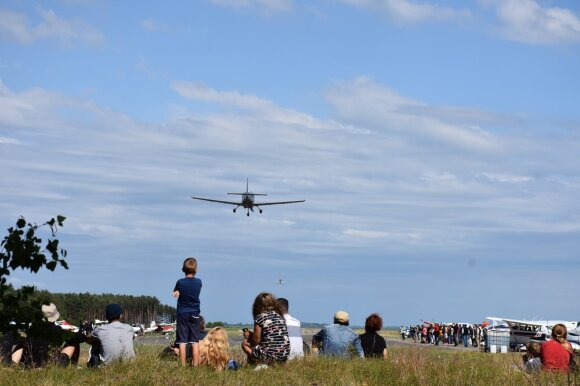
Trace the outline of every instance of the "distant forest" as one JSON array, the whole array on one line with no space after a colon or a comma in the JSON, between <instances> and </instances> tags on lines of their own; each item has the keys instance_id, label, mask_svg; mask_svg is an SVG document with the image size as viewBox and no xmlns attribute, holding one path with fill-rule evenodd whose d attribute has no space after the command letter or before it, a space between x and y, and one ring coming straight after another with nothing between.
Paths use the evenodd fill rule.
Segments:
<instances>
[{"instance_id":1,"label":"distant forest","mask_svg":"<svg viewBox=\"0 0 580 386\"><path fill-rule=\"evenodd\" d=\"M50 293L47 291L38 291L39 295L43 295L56 305L62 319L66 320L70 323L76 325L82 320L94 321L95 319L106 320L105 315L106 306L111 303L117 303L122 305L125 322L130 324L137 323L142 323L147 325L154 320L158 322L174 322L176 310L175 307L161 304L157 297L107 294L73 293Z\"/></svg>"}]
</instances>

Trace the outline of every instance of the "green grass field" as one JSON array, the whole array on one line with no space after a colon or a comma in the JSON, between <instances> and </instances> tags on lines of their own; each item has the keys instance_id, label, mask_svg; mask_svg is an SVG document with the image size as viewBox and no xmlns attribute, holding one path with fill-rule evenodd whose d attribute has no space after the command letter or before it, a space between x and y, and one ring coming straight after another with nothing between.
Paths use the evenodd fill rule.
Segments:
<instances>
[{"instance_id":1,"label":"green grass field","mask_svg":"<svg viewBox=\"0 0 580 386\"><path fill-rule=\"evenodd\" d=\"M568 385L567 375L542 373L531 375L521 371L521 353L495 354L439 349L417 346L392 346L388 360L345 360L310 357L257 371L248 366L236 371L226 371L219 373L207 368L179 367L175 359L163 360L158 355L163 346L136 344L137 358L134 362L116 364L102 369L89 369L82 367L59 368L53 367L28 371L18 367L0 367L0 385L281 385L524 385L529 384L548 385ZM232 347L232 357L239 360L243 357L239 348Z\"/></svg>"}]
</instances>

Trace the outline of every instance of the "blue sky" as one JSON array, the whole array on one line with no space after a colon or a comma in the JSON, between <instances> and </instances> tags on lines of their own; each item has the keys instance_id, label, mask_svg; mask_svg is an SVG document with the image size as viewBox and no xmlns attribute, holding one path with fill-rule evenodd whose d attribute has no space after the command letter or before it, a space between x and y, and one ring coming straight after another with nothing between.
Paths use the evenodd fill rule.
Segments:
<instances>
[{"instance_id":1,"label":"blue sky","mask_svg":"<svg viewBox=\"0 0 580 386\"><path fill-rule=\"evenodd\" d=\"M59 213L68 217L59 237L68 250L70 269L30 276L19 270L12 275L13 284L32 283L52 291L105 292L154 295L167 304L184 258L195 255L203 282L202 311L208 320L251 322L251 302L261 290L289 298L292 314L304 321L330 322L335 310L349 311L353 324L362 324L369 313L380 312L388 325L413 323L423 319L481 322L485 316L579 320L578 290L580 237L580 135L580 6L576 1L502 0L454 1L369 0L239 0L175 1L168 4L75 0L28 2L6 0L0 7L0 226L6 230L21 216L39 223ZM191 195L225 199L227 192L243 190L247 177L253 192L268 193L271 200L307 199L304 204L264 208L264 214L233 214L230 207L190 200Z\"/></svg>"}]
</instances>

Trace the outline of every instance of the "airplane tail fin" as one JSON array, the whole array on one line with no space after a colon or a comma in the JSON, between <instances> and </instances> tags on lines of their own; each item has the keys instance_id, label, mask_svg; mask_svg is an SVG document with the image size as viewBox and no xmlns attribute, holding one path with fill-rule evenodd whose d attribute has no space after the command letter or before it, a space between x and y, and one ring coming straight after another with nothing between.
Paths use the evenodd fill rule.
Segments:
<instances>
[{"instance_id":1,"label":"airplane tail fin","mask_svg":"<svg viewBox=\"0 0 580 386\"><path fill-rule=\"evenodd\" d=\"M226 193L229 195L240 195L251 194L255 196L267 196L267 194L255 193L250 193L249 190L249 179L247 179L246 192L244 193Z\"/></svg>"}]
</instances>

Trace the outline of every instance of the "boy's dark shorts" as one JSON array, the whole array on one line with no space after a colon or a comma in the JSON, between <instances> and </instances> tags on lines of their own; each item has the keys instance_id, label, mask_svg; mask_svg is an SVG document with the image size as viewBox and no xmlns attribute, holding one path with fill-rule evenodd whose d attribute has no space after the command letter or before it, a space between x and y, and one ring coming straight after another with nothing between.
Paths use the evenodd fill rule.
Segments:
<instances>
[{"instance_id":1,"label":"boy's dark shorts","mask_svg":"<svg viewBox=\"0 0 580 386\"><path fill-rule=\"evenodd\" d=\"M176 344L193 343L198 343L200 334L200 320L199 316L195 316L193 312L186 312L177 314L176 323Z\"/></svg>"}]
</instances>

